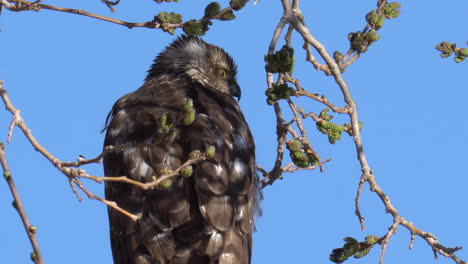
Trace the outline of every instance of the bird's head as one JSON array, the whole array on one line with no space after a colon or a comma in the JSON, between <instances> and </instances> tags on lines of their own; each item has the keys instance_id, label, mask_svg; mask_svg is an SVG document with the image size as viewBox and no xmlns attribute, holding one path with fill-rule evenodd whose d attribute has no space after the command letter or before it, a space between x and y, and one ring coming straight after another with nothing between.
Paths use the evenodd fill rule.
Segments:
<instances>
[{"instance_id":1,"label":"bird's head","mask_svg":"<svg viewBox=\"0 0 468 264\"><path fill-rule=\"evenodd\" d=\"M239 86L236 80L237 68L231 56L221 48L207 43L198 37L194 36L189 36L183 35L170 44L164 51L157 56L154 63L148 73L147 80L163 73L169 73L186 76L193 81L199 83L204 86L238 98L240 99L241 91Z\"/></svg>"}]
</instances>

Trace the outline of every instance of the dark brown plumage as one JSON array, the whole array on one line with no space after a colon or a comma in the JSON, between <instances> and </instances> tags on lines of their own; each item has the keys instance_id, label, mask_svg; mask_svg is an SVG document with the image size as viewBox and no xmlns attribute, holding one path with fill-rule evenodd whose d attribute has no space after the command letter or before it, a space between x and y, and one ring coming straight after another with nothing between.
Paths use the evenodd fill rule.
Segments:
<instances>
[{"instance_id":1,"label":"dark brown plumage","mask_svg":"<svg viewBox=\"0 0 468 264\"><path fill-rule=\"evenodd\" d=\"M158 263L191 264L249 264L252 252L252 236L254 215L258 208L258 179L254 171L255 158L253 141L250 131L237 102L232 96L240 97L240 89L235 79L236 67L231 57L221 48L211 45L196 37L181 36L156 58L143 85L137 90L122 97L114 104L106 122L105 146L130 144L122 150L112 153L104 157L105 176L124 176L143 182L148 182L161 175L177 168L188 159L188 154L194 150L204 151L210 146L216 147L215 158L195 164L192 177L186 178L179 176L173 178L172 184L168 189L160 188L146 191L128 184L115 182L106 182L106 197L133 214L141 216L139 222L134 222L126 216L109 208L110 233L114 264L154 264ZM179 122L184 104L189 98L193 101L193 107L196 113L194 122L188 126ZM169 131L161 126L161 116L166 116L168 124L174 124Z\"/></svg>"}]
</instances>

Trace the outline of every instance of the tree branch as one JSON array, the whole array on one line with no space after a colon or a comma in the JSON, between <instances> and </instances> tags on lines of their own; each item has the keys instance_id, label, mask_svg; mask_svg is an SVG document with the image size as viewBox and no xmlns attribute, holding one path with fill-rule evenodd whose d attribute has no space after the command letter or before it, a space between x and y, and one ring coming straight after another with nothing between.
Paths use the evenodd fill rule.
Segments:
<instances>
[{"instance_id":1,"label":"tree branch","mask_svg":"<svg viewBox=\"0 0 468 264\"><path fill-rule=\"evenodd\" d=\"M66 8L43 4L38 2L31 2L24 0L6 0L6 1L11 3L15 3L15 5L4 5L5 0L3 0L2 3L8 10L17 12L22 11L40 11L41 9L45 9L54 11L74 14L88 17L112 23L124 26L130 29L137 27L155 28L159 28L162 26L154 20L145 22L129 22L116 19L92 13L79 9ZM182 24L167 24L168 28L173 28L182 27Z\"/></svg>"},{"instance_id":2,"label":"tree branch","mask_svg":"<svg viewBox=\"0 0 468 264\"><path fill-rule=\"evenodd\" d=\"M20 217L24 227L25 231L27 234L33 250L31 254L31 258L35 263L40 264L44 263L37 239L36 233L37 231L35 226L31 225L28 218L18 192L14 183L12 175L7 163L6 158L5 151L5 147L3 143L0 143L0 162L4 172L3 174L6 181L12 194L14 200L13 205ZM0 80L0 87L2 84Z\"/></svg>"},{"instance_id":3,"label":"tree branch","mask_svg":"<svg viewBox=\"0 0 468 264\"><path fill-rule=\"evenodd\" d=\"M389 197L383 192L377 183L365 155L359 128L359 122L357 106L352 96L348 86L342 76L340 67L328 53L320 42L313 37L303 22L303 16L301 10L298 8L297 1L292 1L295 5L292 9L289 1L285 0L281 0L284 13L274 33L269 48L269 55L275 50L277 38L282 32L285 25L288 24L293 27L301 36L305 40L304 48L306 51L306 60L311 61L315 68L324 71L327 75L331 74L340 88L343 97L346 104L346 108L336 108L330 102L323 100L318 100L316 95L306 93L303 89L292 80L285 80L295 84L299 95L304 95L310 98L325 104L336 112L348 114L351 124L351 130L346 131L352 135L356 150L357 158L361 167L361 175L355 200L356 214L363 230L365 230L364 221L359 208L360 197L364 183L369 183L370 190L376 194L381 200L385 207L387 212L392 215L394 222L387 233L382 243L382 249L380 263L382 263L388 241L395 232L398 226L402 225L408 229L411 233L411 247L414 240L415 235L419 236L425 240L431 247L433 251L452 259L458 264L467 264L458 258L454 253L462 247L448 248L439 244L437 238L430 233L425 232L417 228L411 223L401 216L391 202ZM315 50L326 63L327 67L324 67L317 62L313 56L310 47L313 47ZM297 114L298 110L294 111L295 106L291 107L292 99L287 99L295 117L294 122L298 122ZM272 86L273 74L267 73L268 88ZM360 56L355 54L344 66L348 66ZM385 0L378 2L379 9L386 4ZM351 50L344 56L346 58L353 53ZM369 25L366 25L363 32L370 29ZM310 116L315 119L317 118L312 112ZM306 117L303 111L301 111L302 117ZM279 79L284 78L280 72ZM301 131L302 135L306 132ZM290 42L289 38L286 42Z\"/></svg>"}]
</instances>

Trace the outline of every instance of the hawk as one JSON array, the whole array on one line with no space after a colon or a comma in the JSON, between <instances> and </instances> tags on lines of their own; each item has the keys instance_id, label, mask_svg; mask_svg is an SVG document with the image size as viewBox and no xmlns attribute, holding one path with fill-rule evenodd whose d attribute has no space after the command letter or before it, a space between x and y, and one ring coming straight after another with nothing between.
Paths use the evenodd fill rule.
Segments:
<instances>
[{"instance_id":1,"label":"hawk","mask_svg":"<svg viewBox=\"0 0 468 264\"><path fill-rule=\"evenodd\" d=\"M115 202L121 207L131 213L139 216L139 220L135 221L111 208L108 210L112 251L115 264L248 264L251 260L254 215L258 212L258 201L261 196L258 185L258 178L254 171L255 149L253 138L235 97L240 98L241 91L236 79L236 66L232 58L222 48L209 44L196 36L181 36L156 57L142 86L137 90L121 97L113 106L106 120L106 134L104 146L115 146L117 150L104 157L104 171L106 176L123 176L145 183L153 181L162 175L175 170L188 160L191 152L197 150L204 152L213 145L215 149L214 156L193 165L191 177L178 176L171 178L169 187L163 186L150 190L145 190L130 184L118 182L105 182L105 198ZM194 111L193 122L183 122L187 103Z\"/></svg>"}]
</instances>

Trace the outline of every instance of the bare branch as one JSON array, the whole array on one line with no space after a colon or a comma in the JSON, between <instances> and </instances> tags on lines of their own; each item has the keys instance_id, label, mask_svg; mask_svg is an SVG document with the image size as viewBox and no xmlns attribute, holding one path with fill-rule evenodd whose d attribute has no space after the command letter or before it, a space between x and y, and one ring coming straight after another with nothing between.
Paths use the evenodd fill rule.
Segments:
<instances>
[{"instance_id":1,"label":"bare branch","mask_svg":"<svg viewBox=\"0 0 468 264\"><path fill-rule=\"evenodd\" d=\"M162 26L154 20L145 22L129 22L116 19L92 13L79 9L66 8L49 5L44 4L36 2L31 2L24 0L6 0L11 3L15 3L16 5L5 6L8 10L15 11L38 11L42 9L45 9L54 11L74 14L89 17L108 22L124 26L130 29L137 27L155 28L159 28ZM167 27L170 28L174 28L181 27L183 24L168 24Z\"/></svg>"},{"instance_id":2,"label":"bare branch","mask_svg":"<svg viewBox=\"0 0 468 264\"><path fill-rule=\"evenodd\" d=\"M365 224L365 220L361 213L360 208L360 198L365 181L362 176L357 189L357 193L355 199L355 213L358 218L359 222L361 226L361 230L364 231L366 230Z\"/></svg>"},{"instance_id":3,"label":"bare branch","mask_svg":"<svg viewBox=\"0 0 468 264\"><path fill-rule=\"evenodd\" d=\"M120 2L120 0L113 1L107 0L101 0L101 2L102 2L109 8L111 12L115 12L116 11L114 7L112 6L118 5Z\"/></svg>"},{"instance_id":4,"label":"bare branch","mask_svg":"<svg viewBox=\"0 0 468 264\"><path fill-rule=\"evenodd\" d=\"M285 121L282 115L280 106L276 103L274 106L276 117L277 146L277 154L275 163L273 169L269 172L264 171L266 170L259 169L262 173L264 177L262 180L262 189L268 185L272 185L275 180L283 178L281 177L283 171L281 167L282 165L284 152L284 148L286 140L286 135L287 131ZM261 168L260 166L256 168Z\"/></svg>"},{"instance_id":5,"label":"bare branch","mask_svg":"<svg viewBox=\"0 0 468 264\"><path fill-rule=\"evenodd\" d=\"M42 256L36 236L36 227L30 224L30 223L23 205L19 194L14 183L12 175L7 162L4 148L5 148L4 144L0 142L0 162L4 172L3 174L12 194L14 201L13 200L14 207L18 213L22 221L25 231L27 234L33 250L31 257L35 263L42 264L44 263ZM0 88L2 85L2 81L0 81Z\"/></svg>"},{"instance_id":6,"label":"bare branch","mask_svg":"<svg viewBox=\"0 0 468 264\"><path fill-rule=\"evenodd\" d=\"M380 257L379 264L383 264L383 261L386 250L387 245L391 236L396 233L396 231L399 225L401 224L400 219L401 218L397 218L393 220L395 221L394 222L389 229L389 230L382 240L381 245L382 249Z\"/></svg>"},{"instance_id":7,"label":"bare branch","mask_svg":"<svg viewBox=\"0 0 468 264\"><path fill-rule=\"evenodd\" d=\"M73 179L72 182L78 186L88 197L90 199L94 199L106 204L107 205L112 208L127 216L136 222L139 218L139 216L132 214L118 206L117 203L110 201L107 200L95 195L85 188L83 184L79 181L77 179Z\"/></svg>"}]
</instances>

